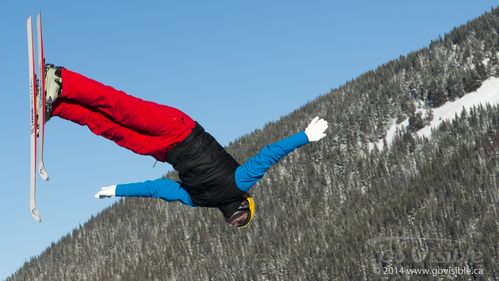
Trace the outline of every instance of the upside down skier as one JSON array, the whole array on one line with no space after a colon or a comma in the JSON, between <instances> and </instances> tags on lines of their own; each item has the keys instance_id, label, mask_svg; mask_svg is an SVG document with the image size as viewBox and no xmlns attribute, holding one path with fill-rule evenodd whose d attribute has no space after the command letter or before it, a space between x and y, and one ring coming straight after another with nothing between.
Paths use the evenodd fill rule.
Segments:
<instances>
[{"instance_id":1,"label":"upside down skier","mask_svg":"<svg viewBox=\"0 0 499 281\"><path fill-rule=\"evenodd\" d=\"M237 227L245 226L253 219L255 212L254 200L248 192L264 175L267 170L292 151L310 142L318 141L326 136L325 132L328 126L327 121L315 116L306 129L280 141L266 146L256 155L241 165L199 124L183 112L175 108L140 99L62 67L47 64L45 73L46 97L46 119L56 116L87 127L95 134L113 141L117 144L141 155L150 155L159 161L171 164L179 173L179 183L169 179L158 179L135 183L121 184L104 187L95 194L95 198L124 197L145 197L158 198L168 201L178 201L193 207L215 207L221 211L227 223Z\"/></svg>"}]
</instances>

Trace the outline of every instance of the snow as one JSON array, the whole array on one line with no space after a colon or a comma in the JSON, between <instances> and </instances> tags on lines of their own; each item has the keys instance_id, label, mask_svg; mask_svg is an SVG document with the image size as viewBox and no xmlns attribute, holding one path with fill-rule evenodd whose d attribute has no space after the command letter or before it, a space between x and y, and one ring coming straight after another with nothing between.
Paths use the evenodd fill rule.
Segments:
<instances>
[{"instance_id":1,"label":"snow","mask_svg":"<svg viewBox=\"0 0 499 281\"><path fill-rule=\"evenodd\" d=\"M441 106L433 110L434 117L430 124L417 132L418 136L430 137L431 133L431 130L437 127L445 120L451 120L464 109L468 110L475 106L488 104L494 105L499 104L499 78L492 77L483 82L482 86L476 91L468 94L452 102L448 102Z\"/></svg>"},{"instance_id":2,"label":"snow","mask_svg":"<svg viewBox=\"0 0 499 281\"><path fill-rule=\"evenodd\" d=\"M397 125L396 120L395 118L392 122L392 123L385 136L385 138L383 138L374 143L374 142L369 143L369 150L375 149L374 148L374 146L377 146L380 151L384 148L384 139L388 145L390 145L396 135L397 131L401 131L405 129L409 124L409 118L406 119Z\"/></svg>"},{"instance_id":3,"label":"snow","mask_svg":"<svg viewBox=\"0 0 499 281\"><path fill-rule=\"evenodd\" d=\"M454 101L448 102L441 106L432 110L434 118L429 124L415 133L420 137L425 137L429 138L433 129L437 128L444 120L450 121L455 118L456 114L460 114L463 109L469 110L471 108L480 105L484 105L488 104L495 105L499 104L499 78L495 77L491 77L483 82L481 87L476 91L469 93ZM384 139L389 146L394 138L397 131L406 129L409 123L408 118L397 124L395 118L393 121L385 136L385 138L369 144L369 149L372 150L376 145L380 151L383 147ZM427 110L423 109L419 109L417 110L423 114L423 118L427 114Z\"/></svg>"}]
</instances>

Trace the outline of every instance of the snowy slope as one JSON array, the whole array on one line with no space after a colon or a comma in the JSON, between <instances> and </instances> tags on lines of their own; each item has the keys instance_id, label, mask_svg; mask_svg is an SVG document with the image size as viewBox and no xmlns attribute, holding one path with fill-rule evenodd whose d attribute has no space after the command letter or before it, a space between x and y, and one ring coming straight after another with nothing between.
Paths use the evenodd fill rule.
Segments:
<instances>
[{"instance_id":1,"label":"snowy slope","mask_svg":"<svg viewBox=\"0 0 499 281\"><path fill-rule=\"evenodd\" d=\"M417 131L417 135L420 136L430 137L432 129L436 128L445 120L451 120L464 109L468 110L475 106L489 104L494 105L499 104L499 78L495 77L491 77L482 83L482 86L476 91L466 94L461 98L451 102L448 102L437 108L432 109L434 117L430 124ZM398 131L405 130L409 124L409 120L408 118L397 124L395 119L385 135L386 143L390 145ZM376 145L380 151L383 147L383 139L381 139L377 142L373 142L369 144L369 148L373 149ZM426 116L426 109L418 109L418 111L423 113L423 117Z\"/></svg>"}]
</instances>

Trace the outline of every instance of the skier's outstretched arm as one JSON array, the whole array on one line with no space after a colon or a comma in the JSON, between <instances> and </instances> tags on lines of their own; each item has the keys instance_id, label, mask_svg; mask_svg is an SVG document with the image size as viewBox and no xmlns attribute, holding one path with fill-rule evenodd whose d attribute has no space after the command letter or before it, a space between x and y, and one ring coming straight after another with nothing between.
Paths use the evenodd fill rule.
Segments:
<instances>
[{"instance_id":1,"label":"skier's outstretched arm","mask_svg":"<svg viewBox=\"0 0 499 281\"><path fill-rule=\"evenodd\" d=\"M169 202L174 201L179 201L185 204L193 207L195 206L187 192L181 187L179 183L169 179L158 179L156 180L150 180L136 183L120 184L101 188L101 191L95 194L95 198L108 198L117 196L120 197L142 197L159 198Z\"/></svg>"},{"instance_id":2,"label":"skier's outstretched arm","mask_svg":"<svg viewBox=\"0 0 499 281\"><path fill-rule=\"evenodd\" d=\"M287 155L296 149L310 142L316 142L326 136L325 131L328 126L327 121L323 120L318 117L315 117L305 130L272 144L266 146L256 155L248 160L236 170L235 178L238 188L245 192L247 192L256 182L262 178L267 170Z\"/></svg>"}]
</instances>

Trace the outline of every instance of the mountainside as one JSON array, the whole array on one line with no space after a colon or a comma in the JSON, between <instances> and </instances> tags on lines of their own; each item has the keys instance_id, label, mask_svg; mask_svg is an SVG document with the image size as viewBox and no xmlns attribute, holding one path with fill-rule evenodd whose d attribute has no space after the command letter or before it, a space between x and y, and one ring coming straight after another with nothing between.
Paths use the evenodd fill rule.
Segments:
<instances>
[{"instance_id":1,"label":"mountainside","mask_svg":"<svg viewBox=\"0 0 499 281\"><path fill-rule=\"evenodd\" d=\"M148 199L125 199L107 209L27 263L7 280L345 280L424 280L436 277L455 280L499 280L499 106L479 106L463 112L451 121L445 121L427 137L419 137L417 132L433 120L431 110L479 89L484 81L499 76L499 7L473 21L454 30L428 47L388 63L353 80L280 119L231 143L227 149L242 163L265 145L302 129L317 114L329 121L328 137L318 143L310 144L294 152L273 168L252 191L255 195L257 214L253 224L246 229L233 229L227 226L218 210L186 207L180 204ZM407 125L387 145L387 132L394 122L401 123L407 119ZM404 269L438 269L442 271L411 275L400 271ZM383 149L371 144L384 141ZM442 274L444 269L455 269L449 274ZM472 275L456 270L471 270Z\"/></svg>"}]
</instances>

